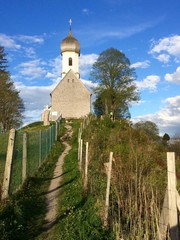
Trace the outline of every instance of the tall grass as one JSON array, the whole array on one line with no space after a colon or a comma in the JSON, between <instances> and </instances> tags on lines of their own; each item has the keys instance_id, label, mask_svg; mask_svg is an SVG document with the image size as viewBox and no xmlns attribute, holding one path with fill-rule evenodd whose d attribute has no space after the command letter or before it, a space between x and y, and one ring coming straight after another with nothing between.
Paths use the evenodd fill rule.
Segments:
<instances>
[{"instance_id":1,"label":"tall grass","mask_svg":"<svg viewBox=\"0 0 180 240\"><path fill-rule=\"evenodd\" d=\"M88 192L94 195L99 209L99 214L103 221L104 211L106 180L107 179L105 171L104 163L108 162L109 154L110 151L114 152L114 158L112 170L110 202L109 217L109 229L112 229L116 235L116 239L156 239L158 231L158 224L159 216L166 188L166 155L160 143L154 142L145 134L133 129L126 121L119 121L113 122L108 119L102 120L94 120L86 130L84 133L84 139L89 142L89 147L90 151L89 156L90 160L89 167L89 181Z\"/></svg>"}]
</instances>

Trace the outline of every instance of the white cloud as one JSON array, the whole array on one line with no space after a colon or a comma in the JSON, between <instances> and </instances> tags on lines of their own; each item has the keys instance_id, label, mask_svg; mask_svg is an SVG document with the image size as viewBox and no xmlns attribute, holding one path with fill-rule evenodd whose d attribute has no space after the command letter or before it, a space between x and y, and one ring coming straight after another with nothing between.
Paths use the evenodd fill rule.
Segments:
<instances>
[{"instance_id":1,"label":"white cloud","mask_svg":"<svg viewBox=\"0 0 180 240\"><path fill-rule=\"evenodd\" d=\"M47 62L43 61L40 59L36 59L19 64L16 68L17 72L18 71L17 75L13 76L14 79L18 79L18 77L24 77L29 80L36 79L48 78L52 80L56 85L61 78L62 66L62 60L61 56L59 56ZM89 54L85 55L81 55L79 62L79 66L81 75L81 77L85 76L89 74L93 63L94 63L98 56L97 54ZM33 54L33 49L29 49L29 54Z\"/></svg>"},{"instance_id":2,"label":"white cloud","mask_svg":"<svg viewBox=\"0 0 180 240\"><path fill-rule=\"evenodd\" d=\"M8 48L12 50L17 50L21 48L21 45L17 44L12 37L4 34L0 34L0 45L6 48Z\"/></svg>"},{"instance_id":3,"label":"white cloud","mask_svg":"<svg viewBox=\"0 0 180 240\"><path fill-rule=\"evenodd\" d=\"M180 84L180 66L179 66L174 73L170 74L171 73L167 73L165 76L165 80L169 82Z\"/></svg>"},{"instance_id":4,"label":"white cloud","mask_svg":"<svg viewBox=\"0 0 180 240\"><path fill-rule=\"evenodd\" d=\"M27 57L31 58L35 58L36 57L36 53L33 47L23 47L23 48L25 52Z\"/></svg>"},{"instance_id":5,"label":"white cloud","mask_svg":"<svg viewBox=\"0 0 180 240\"><path fill-rule=\"evenodd\" d=\"M20 95L24 102L25 107L25 111L24 116L25 116L24 123L27 124L27 123L40 120L40 117L43 110L45 106L50 104L50 95L51 91L55 88L55 84L53 84L49 86L27 86L22 83L22 82L15 82L16 89L20 91Z\"/></svg>"},{"instance_id":6,"label":"white cloud","mask_svg":"<svg viewBox=\"0 0 180 240\"><path fill-rule=\"evenodd\" d=\"M49 72L48 71L45 77L47 78L51 78L51 79L56 77L56 74Z\"/></svg>"},{"instance_id":7,"label":"white cloud","mask_svg":"<svg viewBox=\"0 0 180 240\"><path fill-rule=\"evenodd\" d=\"M154 91L156 91L158 82L160 81L160 77L156 75L151 75L147 76L143 81L135 81L135 82L137 86L140 90L144 90L147 89L153 92Z\"/></svg>"},{"instance_id":8,"label":"white cloud","mask_svg":"<svg viewBox=\"0 0 180 240\"><path fill-rule=\"evenodd\" d=\"M137 62L133 64L131 64L131 67L134 68L148 68L150 65L150 61L148 60L146 60L142 62Z\"/></svg>"},{"instance_id":9,"label":"white cloud","mask_svg":"<svg viewBox=\"0 0 180 240\"><path fill-rule=\"evenodd\" d=\"M85 75L90 73L91 68L94 62L97 60L98 56L97 54L91 54L83 55L83 53L80 57L79 61L79 65L81 76L85 76Z\"/></svg>"},{"instance_id":10,"label":"white cloud","mask_svg":"<svg viewBox=\"0 0 180 240\"><path fill-rule=\"evenodd\" d=\"M173 107L174 109L174 107L178 109L180 112L180 96L175 96L177 97L172 97L165 99L165 103L166 102L172 106L170 107Z\"/></svg>"},{"instance_id":11,"label":"white cloud","mask_svg":"<svg viewBox=\"0 0 180 240\"><path fill-rule=\"evenodd\" d=\"M42 110L32 110L28 111L29 110L25 111L24 115L26 119L23 125L24 126L25 126L31 123L38 121L42 120L41 119Z\"/></svg>"},{"instance_id":12,"label":"white cloud","mask_svg":"<svg viewBox=\"0 0 180 240\"><path fill-rule=\"evenodd\" d=\"M40 60L41 59L37 59L35 60L34 60L26 62L20 64L16 67L19 71L19 73L18 74L25 77L25 78L30 80L33 79L37 79L45 77L46 72L48 72L44 69L44 65L46 65L46 63L45 62Z\"/></svg>"},{"instance_id":13,"label":"white cloud","mask_svg":"<svg viewBox=\"0 0 180 240\"><path fill-rule=\"evenodd\" d=\"M170 55L166 54L161 54L157 56L156 59L160 61L160 62L167 63L168 63L170 59Z\"/></svg>"},{"instance_id":14,"label":"white cloud","mask_svg":"<svg viewBox=\"0 0 180 240\"><path fill-rule=\"evenodd\" d=\"M98 86L98 84L97 83L93 83L92 81L81 79L84 84L89 88L87 89L91 89Z\"/></svg>"},{"instance_id":15,"label":"white cloud","mask_svg":"<svg viewBox=\"0 0 180 240\"><path fill-rule=\"evenodd\" d=\"M160 130L161 134L163 134L166 132L172 136L173 136L179 131L180 127L180 96L176 96L174 97L168 98L163 101L166 103L166 106L164 107L158 112L154 114L148 114L143 116L139 116L135 118L134 117L134 122L141 121L139 120L143 120L148 121L146 120L152 121L156 123Z\"/></svg>"},{"instance_id":16,"label":"white cloud","mask_svg":"<svg viewBox=\"0 0 180 240\"><path fill-rule=\"evenodd\" d=\"M33 44L31 43L42 44L44 42L44 38L42 36L32 35L34 36L24 35L19 35L14 37L17 39L18 39L18 40L23 42L27 44Z\"/></svg>"},{"instance_id":17,"label":"white cloud","mask_svg":"<svg viewBox=\"0 0 180 240\"><path fill-rule=\"evenodd\" d=\"M44 42L44 38L41 36L33 35L35 36L21 35L9 36L5 34L0 33L0 45L4 46L6 48L13 50L17 50L22 49L22 48L21 44L16 43L20 41L23 42L25 44L42 44Z\"/></svg>"},{"instance_id":18,"label":"white cloud","mask_svg":"<svg viewBox=\"0 0 180 240\"><path fill-rule=\"evenodd\" d=\"M89 15L90 12L89 9L85 8L83 10L82 8L82 13L86 15Z\"/></svg>"},{"instance_id":19,"label":"white cloud","mask_svg":"<svg viewBox=\"0 0 180 240\"><path fill-rule=\"evenodd\" d=\"M175 57L175 61L179 61L178 60L180 57L180 35L175 35L171 37L167 37L157 40L159 41L153 41L152 44L151 49L149 53L152 54L153 54L154 57L160 61L166 63L170 60L170 56L174 56Z\"/></svg>"},{"instance_id":20,"label":"white cloud","mask_svg":"<svg viewBox=\"0 0 180 240\"><path fill-rule=\"evenodd\" d=\"M153 22L148 22L136 25L128 26L125 27L118 24L110 25L110 24L106 22L100 23L97 22L95 28L94 25L85 26L87 27L85 29L81 29L81 31L77 31L79 36L81 36L82 40L81 43L85 46L101 44L103 42L108 42L110 38L114 40L119 39L123 39L134 35L138 33L143 32L148 29L152 27L157 23Z\"/></svg>"}]
</instances>

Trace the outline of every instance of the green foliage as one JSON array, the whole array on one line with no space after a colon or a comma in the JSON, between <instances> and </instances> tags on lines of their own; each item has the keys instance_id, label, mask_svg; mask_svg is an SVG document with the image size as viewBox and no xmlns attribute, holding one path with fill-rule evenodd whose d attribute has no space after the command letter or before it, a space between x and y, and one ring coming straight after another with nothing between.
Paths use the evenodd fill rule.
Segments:
<instances>
[{"instance_id":1,"label":"green foliage","mask_svg":"<svg viewBox=\"0 0 180 240\"><path fill-rule=\"evenodd\" d=\"M165 133L162 138L162 141L166 143L170 140L170 136L166 133Z\"/></svg>"},{"instance_id":2,"label":"green foliage","mask_svg":"<svg viewBox=\"0 0 180 240\"><path fill-rule=\"evenodd\" d=\"M19 93L15 88L13 81L10 79L10 75L8 71L7 70L7 63L6 54L4 53L4 49L1 45L0 48L0 126L2 131L5 132L13 128L19 127L21 125L23 116L22 114L24 110L24 105L22 100L19 95Z\"/></svg>"},{"instance_id":3,"label":"green foliage","mask_svg":"<svg viewBox=\"0 0 180 240\"><path fill-rule=\"evenodd\" d=\"M139 94L136 87L134 83L135 77L135 73L134 69L130 67L130 63L129 59L125 55L125 54L114 48L110 48L102 52L99 56L97 60L93 65L91 73L92 80L98 84L98 88L95 88L95 92L97 95L97 99L94 104L95 108L95 112L102 115L107 114L111 111L113 112L115 117L120 117L124 116L129 115L128 107L131 103L135 101L135 102L139 100Z\"/></svg>"},{"instance_id":4,"label":"green foliage","mask_svg":"<svg viewBox=\"0 0 180 240\"><path fill-rule=\"evenodd\" d=\"M150 121L140 121L134 124L134 128L140 130L138 131L142 131L150 137L151 139L156 140L160 140L159 134L159 130L157 126L154 122Z\"/></svg>"},{"instance_id":5,"label":"green foliage","mask_svg":"<svg viewBox=\"0 0 180 240\"><path fill-rule=\"evenodd\" d=\"M175 140L172 144L171 142L168 148L169 151L174 152L175 152L176 156L179 161L180 157L180 140L176 139L178 140Z\"/></svg>"}]
</instances>

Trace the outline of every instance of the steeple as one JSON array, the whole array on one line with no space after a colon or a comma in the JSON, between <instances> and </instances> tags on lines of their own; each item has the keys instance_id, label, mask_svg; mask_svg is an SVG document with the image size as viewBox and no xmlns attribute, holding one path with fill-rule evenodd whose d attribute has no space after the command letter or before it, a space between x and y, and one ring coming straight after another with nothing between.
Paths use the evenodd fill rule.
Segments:
<instances>
[{"instance_id":1,"label":"steeple","mask_svg":"<svg viewBox=\"0 0 180 240\"><path fill-rule=\"evenodd\" d=\"M71 69L74 71L78 78L79 78L79 63L80 49L80 45L77 39L73 37L72 30L72 21L71 18L69 22L70 24L70 29L67 37L66 38L62 40L61 45L62 64L62 76L63 78L70 69Z\"/></svg>"}]
</instances>

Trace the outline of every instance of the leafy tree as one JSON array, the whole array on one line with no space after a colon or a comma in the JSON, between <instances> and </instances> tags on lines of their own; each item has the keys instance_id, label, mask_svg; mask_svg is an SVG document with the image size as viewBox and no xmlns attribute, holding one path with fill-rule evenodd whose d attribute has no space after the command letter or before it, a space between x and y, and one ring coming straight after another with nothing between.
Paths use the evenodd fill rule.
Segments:
<instances>
[{"instance_id":1,"label":"leafy tree","mask_svg":"<svg viewBox=\"0 0 180 240\"><path fill-rule=\"evenodd\" d=\"M162 141L166 143L170 140L170 136L166 133L165 133L162 138Z\"/></svg>"},{"instance_id":2,"label":"leafy tree","mask_svg":"<svg viewBox=\"0 0 180 240\"><path fill-rule=\"evenodd\" d=\"M96 116L100 117L98 116L104 115L105 111L105 108L103 103L101 94L99 95L98 95L95 102L93 103L94 107L94 111L96 115Z\"/></svg>"},{"instance_id":3,"label":"leafy tree","mask_svg":"<svg viewBox=\"0 0 180 240\"><path fill-rule=\"evenodd\" d=\"M137 122L135 125L134 123L134 128L145 132L148 136L154 140L158 140L159 138L159 130L157 126L154 122L150 121L141 121Z\"/></svg>"},{"instance_id":4,"label":"leafy tree","mask_svg":"<svg viewBox=\"0 0 180 240\"><path fill-rule=\"evenodd\" d=\"M20 126L22 122L23 115L22 114L24 110L24 105L22 100L19 95L19 93L15 88L14 84L10 77L10 73L7 70L7 62L6 55L4 51L4 47L0 46L0 121L1 131L5 132L14 127L15 128Z\"/></svg>"},{"instance_id":5,"label":"leafy tree","mask_svg":"<svg viewBox=\"0 0 180 240\"><path fill-rule=\"evenodd\" d=\"M98 83L98 87L94 88L97 98L94 104L95 109L95 113L100 112L104 114L107 114L112 111L115 117L123 117L127 115L129 116L129 107L130 103L134 102L139 100L139 94L136 87L134 83L135 78L136 78L134 69L131 68L129 59L125 55L125 54L114 48L110 48L102 52L99 56L97 60L93 65L91 73L92 81Z\"/></svg>"}]
</instances>

